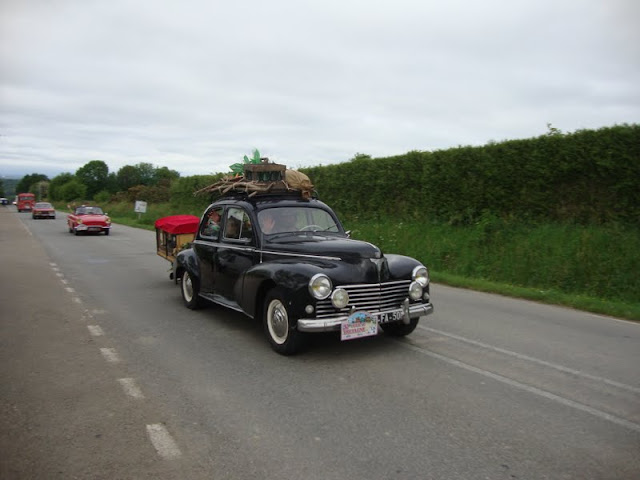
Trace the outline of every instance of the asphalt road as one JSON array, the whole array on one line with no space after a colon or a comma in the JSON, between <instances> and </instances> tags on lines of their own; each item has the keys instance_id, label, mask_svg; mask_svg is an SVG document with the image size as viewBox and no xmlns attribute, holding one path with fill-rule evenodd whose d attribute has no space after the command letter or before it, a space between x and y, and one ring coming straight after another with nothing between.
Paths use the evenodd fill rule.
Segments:
<instances>
[{"instance_id":1,"label":"asphalt road","mask_svg":"<svg viewBox=\"0 0 640 480\"><path fill-rule=\"evenodd\" d=\"M73 236L67 232L62 211L56 220L36 220L9 207L0 209L0 255L3 271L0 293L0 407L0 476L4 479L40 478L339 479L640 479L640 325L603 316L436 285L431 290L437 312L424 320L411 336L397 341L383 336L341 343L333 334L316 335L305 354L286 358L273 353L256 322L216 306L194 312L183 307L178 287L168 278L170 263L155 254L155 234L115 224L111 236Z\"/></svg>"}]
</instances>

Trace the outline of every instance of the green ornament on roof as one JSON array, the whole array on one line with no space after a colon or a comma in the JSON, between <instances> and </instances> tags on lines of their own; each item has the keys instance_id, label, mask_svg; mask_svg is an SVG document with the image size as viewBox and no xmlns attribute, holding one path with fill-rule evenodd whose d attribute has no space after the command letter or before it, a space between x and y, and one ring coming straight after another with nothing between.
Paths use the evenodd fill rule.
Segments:
<instances>
[{"instance_id":1,"label":"green ornament on roof","mask_svg":"<svg viewBox=\"0 0 640 480\"><path fill-rule=\"evenodd\" d=\"M237 175L242 175L244 172L244 164L261 164L261 158L258 149L253 149L253 158L249 159L245 154L244 159L244 163L236 163L230 166L231 172Z\"/></svg>"}]
</instances>

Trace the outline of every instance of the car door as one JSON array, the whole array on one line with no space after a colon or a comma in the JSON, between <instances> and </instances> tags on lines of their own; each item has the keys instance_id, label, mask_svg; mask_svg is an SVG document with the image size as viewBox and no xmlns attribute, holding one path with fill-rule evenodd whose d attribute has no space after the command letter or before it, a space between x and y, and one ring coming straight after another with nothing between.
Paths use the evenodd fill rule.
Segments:
<instances>
[{"instance_id":1,"label":"car door","mask_svg":"<svg viewBox=\"0 0 640 480\"><path fill-rule=\"evenodd\" d=\"M210 207L205 213L200 224L197 239L194 243L194 249L198 258L200 271L200 291L204 294L213 294L215 282L214 269L214 259L217 254L220 240L221 226L221 220L224 208L220 206Z\"/></svg>"},{"instance_id":2,"label":"car door","mask_svg":"<svg viewBox=\"0 0 640 480\"><path fill-rule=\"evenodd\" d=\"M214 257L214 270L215 282L214 291L217 300L225 303L229 306L238 308L237 303L241 297L244 272L254 264L255 246L254 229L248 212L241 207L228 207L225 213L224 225L217 253Z\"/></svg>"}]
</instances>

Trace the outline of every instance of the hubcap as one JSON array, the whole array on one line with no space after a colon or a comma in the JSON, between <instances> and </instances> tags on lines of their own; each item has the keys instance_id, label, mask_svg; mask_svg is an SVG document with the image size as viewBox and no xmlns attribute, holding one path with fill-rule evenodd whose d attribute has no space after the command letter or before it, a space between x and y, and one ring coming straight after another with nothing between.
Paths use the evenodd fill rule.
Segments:
<instances>
[{"instance_id":1,"label":"hubcap","mask_svg":"<svg viewBox=\"0 0 640 480\"><path fill-rule=\"evenodd\" d=\"M288 315L285 306L278 300L274 300L269 304L268 315L268 328L272 338L276 343L281 344L285 342L288 336Z\"/></svg>"},{"instance_id":2,"label":"hubcap","mask_svg":"<svg viewBox=\"0 0 640 480\"><path fill-rule=\"evenodd\" d=\"M185 272L183 278L183 291L185 298L188 302L192 300L193 296L193 286L192 281L188 273Z\"/></svg>"}]
</instances>

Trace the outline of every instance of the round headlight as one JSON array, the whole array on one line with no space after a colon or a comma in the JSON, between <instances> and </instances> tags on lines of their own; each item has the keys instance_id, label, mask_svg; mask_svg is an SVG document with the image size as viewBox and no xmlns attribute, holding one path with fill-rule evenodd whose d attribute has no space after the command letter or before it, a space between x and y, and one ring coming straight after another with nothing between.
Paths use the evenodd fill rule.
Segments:
<instances>
[{"instance_id":1,"label":"round headlight","mask_svg":"<svg viewBox=\"0 0 640 480\"><path fill-rule=\"evenodd\" d=\"M331 300L334 307L338 309L342 309L342 308L346 307L349 301L349 296L346 290L341 288L337 288L331 296Z\"/></svg>"},{"instance_id":2,"label":"round headlight","mask_svg":"<svg viewBox=\"0 0 640 480\"><path fill-rule=\"evenodd\" d=\"M319 300L326 299L331 293L332 288L332 284L330 280L326 275L322 274L316 274L310 279L308 287L311 295L315 298Z\"/></svg>"},{"instance_id":3,"label":"round headlight","mask_svg":"<svg viewBox=\"0 0 640 480\"><path fill-rule=\"evenodd\" d=\"M420 300L422 296L423 290L422 286L416 281L410 284L409 291L409 296L412 300L416 301Z\"/></svg>"},{"instance_id":4,"label":"round headlight","mask_svg":"<svg viewBox=\"0 0 640 480\"><path fill-rule=\"evenodd\" d=\"M412 279L420 284L424 289L429 283L429 276L427 268L423 266L418 266L413 269L412 275Z\"/></svg>"}]
</instances>

